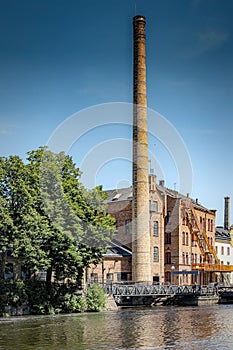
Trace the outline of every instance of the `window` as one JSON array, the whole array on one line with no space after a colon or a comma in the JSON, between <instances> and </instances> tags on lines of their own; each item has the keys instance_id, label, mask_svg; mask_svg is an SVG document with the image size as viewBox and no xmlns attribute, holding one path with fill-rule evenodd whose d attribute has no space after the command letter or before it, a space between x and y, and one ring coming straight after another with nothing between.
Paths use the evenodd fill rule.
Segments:
<instances>
[{"instance_id":1,"label":"window","mask_svg":"<svg viewBox=\"0 0 233 350\"><path fill-rule=\"evenodd\" d=\"M222 245L221 250L221 254L224 255L224 247Z\"/></svg>"},{"instance_id":2,"label":"window","mask_svg":"<svg viewBox=\"0 0 233 350\"><path fill-rule=\"evenodd\" d=\"M218 254L218 246L215 247L216 254Z\"/></svg>"},{"instance_id":3,"label":"window","mask_svg":"<svg viewBox=\"0 0 233 350\"><path fill-rule=\"evenodd\" d=\"M159 248L158 247L154 247L154 262L159 262Z\"/></svg>"},{"instance_id":4,"label":"window","mask_svg":"<svg viewBox=\"0 0 233 350\"><path fill-rule=\"evenodd\" d=\"M165 252L165 263L167 264L171 264L171 252Z\"/></svg>"},{"instance_id":5,"label":"window","mask_svg":"<svg viewBox=\"0 0 233 350\"><path fill-rule=\"evenodd\" d=\"M165 244L171 244L171 232L165 232Z\"/></svg>"},{"instance_id":6,"label":"window","mask_svg":"<svg viewBox=\"0 0 233 350\"><path fill-rule=\"evenodd\" d=\"M113 281L113 273L107 273L106 276L107 282L109 282Z\"/></svg>"},{"instance_id":7,"label":"window","mask_svg":"<svg viewBox=\"0 0 233 350\"><path fill-rule=\"evenodd\" d=\"M157 212L158 210L158 202L156 201L150 201L150 211L153 212Z\"/></svg>"},{"instance_id":8,"label":"window","mask_svg":"<svg viewBox=\"0 0 233 350\"><path fill-rule=\"evenodd\" d=\"M158 237L158 221L154 221L153 228L153 235L157 237Z\"/></svg>"},{"instance_id":9,"label":"window","mask_svg":"<svg viewBox=\"0 0 233 350\"><path fill-rule=\"evenodd\" d=\"M117 279L118 283L120 281L127 281L127 272L119 272L121 273L117 273Z\"/></svg>"},{"instance_id":10,"label":"window","mask_svg":"<svg viewBox=\"0 0 233 350\"><path fill-rule=\"evenodd\" d=\"M182 253L182 262L185 266L185 253Z\"/></svg>"},{"instance_id":11,"label":"window","mask_svg":"<svg viewBox=\"0 0 233 350\"><path fill-rule=\"evenodd\" d=\"M186 262L185 260L186 265L189 265L189 260L188 253L186 253Z\"/></svg>"},{"instance_id":12,"label":"window","mask_svg":"<svg viewBox=\"0 0 233 350\"><path fill-rule=\"evenodd\" d=\"M165 283L171 283L171 272L170 271L166 271L165 274Z\"/></svg>"},{"instance_id":13,"label":"window","mask_svg":"<svg viewBox=\"0 0 233 350\"><path fill-rule=\"evenodd\" d=\"M213 220L211 218L210 223L210 231L213 232Z\"/></svg>"},{"instance_id":14,"label":"window","mask_svg":"<svg viewBox=\"0 0 233 350\"><path fill-rule=\"evenodd\" d=\"M125 220L125 233L127 234L131 234L131 227L132 225L131 220Z\"/></svg>"},{"instance_id":15,"label":"window","mask_svg":"<svg viewBox=\"0 0 233 350\"><path fill-rule=\"evenodd\" d=\"M96 273L91 273L91 282L94 283L98 283L98 274Z\"/></svg>"},{"instance_id":16,"label":"window","mask_svg":"<svg viewBox=\"0 0 233 350\"><path fill-rule=\"evenodd\" d=\"M182 224L185 225L187 224L187 219L185 214L182 219Z\"/></svg>"},{"instance_id":17,"label":"window","mask_svg":"<svg viewBox=\"0 0 233 350\"><path fill-rule=\"evenodd\" d=\"M182 245L185 245L185 232L182 232Z\"/></svg>"},{"instance_id":18,"label":"window","mask_svg":"<svg viewBox=\"0 0 233 350\"><path fill-rule=\"evenodd\" d=\"M186 244L188 247L189 241L188 232L186 232Z\"/></svg>"},{"instance_id":19,"label":"window","mask_svg":"<svg viewBox=\"0 0 233 350\"><path fill-rule=\"evenodd\" d=\"M230 255L230 247L227 247L227 255Z\"/></svg>"},{"instance_id":20,"label":"window","mask_svg":"<svg viewBox=\"0 0 233 350\"><path fill-rule=\"evenodd\" d=\"M168 223L170 219L171 215L171 211L168 211L167 214L166 219L166 223Z\"/></svg>"}]
</instances>

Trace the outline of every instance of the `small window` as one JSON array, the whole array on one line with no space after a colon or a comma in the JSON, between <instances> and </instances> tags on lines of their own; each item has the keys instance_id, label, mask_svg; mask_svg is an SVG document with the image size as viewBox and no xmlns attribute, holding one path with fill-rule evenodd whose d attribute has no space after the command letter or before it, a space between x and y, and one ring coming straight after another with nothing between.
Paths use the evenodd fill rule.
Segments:
<instances>
[{"instance_id":1,"label":"small window","mask_svg":"<svg viewBox=\"0 0 233 350\"><path fill-rule=\"evenodd\" d=\"M157 237L159 236L158 231L158 221L154 221L153 226L153 235Z\"/></svg>"},{"instance_id":2,"label":"small window","mask_svg":"<svg viewBox=\"0 0 233 350\"><path fill-rule=\"evenodd\" d=\"M165 274L165 283L171 283L171 272L170 271L166 271Z\"/></svg>"},{"instance_id":3,"label":"small window","mask_svg":"<svg viewBox=\"0 0 233 350\"><path fill-rule=\"evenodd\" d=\"M230 247L227 247L227 255L230 255Z\"/></svg>"},{"instance_id":4,"label":"small window","mask_svg":"<svg viewBox=\"0 0 233 350\"><path fill-rule=\"evenodd\" d=\"M165 244L171 244L171 232L165 232Z\"/></svg>"},{"instance_id":5,"label":"small window","mask_svg":"<svg viewBox=\"0 0 233 350\"><path fill-rule=\"evenodd\" d=\"M112 199L112 201L114 201L118 200L121 196L120 192L119 194L118 192Z\"/></svg>"},{"instance_id":6,"label":"small window","mask_svg":"<svg viewBox=\"0 0 233 350\"><path fill-rule=\"evenodd\" d=\"M182 262L185 266L185 253L182 253Z\"/></svg>"},{"instance_id":7,"label":"small window","mask_svg":"<svg viewBox=\"0 0 233 350\"><path fill-rule=\"evenodd\" d=\"M117 273L117 280L118 282L123 281L127 281L127 273L125 272L119 272L121 273Z\"/></svg>"},{"instance_id":8,"label":"small window","mask_svg":"<svg viewBox=\"0 0 233 350\"><path fill-rule=\"evenodd\" d=\"M150 211L153 212L157 212L158 210L158 202L156 201L150 201Z\"/></svg>"},{"instance_id":9,"label":"small window","mask_svg":"<svg viewBox=\"0 0 233 350\"><path fill-rule=\"evenodd\" d=\"M216 254L218 254L218 246L215 247Z\"/></svg>"},{"instance_id":10,"label":"small window","mask_svg":"<svg viewBox=\"0 0 233 350\"><path fill-rule=\"evenodd\" d=\"M166 223L168 223L170 219L171 215L171 211L168 211L167 214L166 219Z\"/></svg>"},{"instance_id":11,"label":"small window","mask_svg":"<svg viewBox=\"0 0 233 350\"><path fill-rule=\"evenodd\" d=\"M221 250L221 254L224 255L224 247L222 245Z\"/></svg>"},{"instance_id":12,"label":"small window","mask_svg":"<svg viewBox=\"0 0 233 350\"><path fill-rule=\"evenodd\" d=\"M165 255L165 263L167 264L171 264L171 252L166 252Z\"/></svg>"},{"instance_id":13,"label":"small window","mask_svg":"<svg viewBox=\"0 0 233 350\"><path fill-rule=\"evenodd\" d=\"M106 278L108 283L109 282L113 281L113 273L107 273Z\"/></svg>"},{"instance_id":14,"label":"small window","mask_svg":"<svg viewBox=\"0 0 233 350\"><path fill-rule=\"evenodd\" d=\"M98 274L96 273L91 273L91 282L94 283L98 283Z\"/></svg>"},{"instance_id":15,"label":"small window","mask_svg":"<svg viewBox=\"0 0 233 350\"><path fill-rule=\"evenodd\" d=\"M185 245L185 232L182 232L182 245Z\"/></svg>"},{"instance_id":16,"label":"small window","mask_svg":"<svg viewBox=\"0 0 233 350\"><path fill-rule=\"evenodd\" d=\"M154 247L154 262L159 262L159 248L158 247Z\"/></svg>"},{"instance_id":17,"label":"small window","mask_svg":"<svg viewBox=\"0 0 233 350\"><path fill-rule=\"evenodd\" d=\"M186 246L188 246L189 242L188 232L186 232Z\"/></svg>"},{"instance_id":18,"label":"small window","mask_svg":"<svg viewBox=\"0 0 233 350\"><path fill-rule=\"evenodd\" d=\"M197 254L194 255L194 261L195 259L194 263L195 263L199 262L197 261L198 259L197 258Z\"/></svg>"}]
</instances>

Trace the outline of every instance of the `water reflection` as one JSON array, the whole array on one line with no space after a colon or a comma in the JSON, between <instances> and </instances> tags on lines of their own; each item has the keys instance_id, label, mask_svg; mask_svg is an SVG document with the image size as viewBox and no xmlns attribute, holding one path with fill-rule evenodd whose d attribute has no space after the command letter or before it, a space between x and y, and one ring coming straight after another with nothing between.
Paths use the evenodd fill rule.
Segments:
<instances>
[{"instance_id":1,"label":"water reflection","mask_svg":"<svg viewBox=\"0 0 233 350\"><path fill-rule=\"evenodd\" d=\"M70 349L135 349L212 349L232 349L233 339L233 305L225 306L217 305L210 307L189 307L185 308L177 307L158 307L151 309L126 309L115 312L71 315L48 317L29 317L0 320L0 349L9 350Z\"/></svg>"}]
</instances>

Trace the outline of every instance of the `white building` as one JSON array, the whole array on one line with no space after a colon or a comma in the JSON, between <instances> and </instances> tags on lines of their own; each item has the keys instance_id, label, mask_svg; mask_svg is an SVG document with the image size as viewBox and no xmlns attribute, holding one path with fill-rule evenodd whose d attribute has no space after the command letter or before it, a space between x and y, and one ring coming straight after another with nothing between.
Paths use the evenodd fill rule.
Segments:
<instances>
[{"instance_id":1,"label":"white building","mask_svg":"<svg viewBox=\"0 0 233 350\"><path fill-rule=\"evenodd\" d=\"M231 235L229 230L219 226L216 227L215 244L215 249L221 265L233 265L233 243ZM233 285L233 272L228 272L230 273L220 273L219 277L221 282L225 283L225 285L229 285L229 284Z\"/></svg>"}]
</instances>

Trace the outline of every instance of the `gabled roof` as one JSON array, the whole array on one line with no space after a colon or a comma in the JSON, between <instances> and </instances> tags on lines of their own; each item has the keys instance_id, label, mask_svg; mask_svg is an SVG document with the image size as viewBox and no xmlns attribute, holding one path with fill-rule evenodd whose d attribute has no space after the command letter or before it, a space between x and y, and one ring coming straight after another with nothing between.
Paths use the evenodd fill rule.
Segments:
<instances>
[{"instance_id":1,"label":"gabled roof","mask_svg":"<svg viewBox=\"0 0 233 350\"><path fill-rule=\"evenodd\" d=\"M112 202L128 201L132 200L132 187L130 187L126 188L114 189L105 191L108 195L107 202L108 204Z\"/></svg>"},{"instance_id":2,"label":"gabled roof","mask_svg":"<svg viewBox=\"0 0 233 350\"><path fill-rule=\"evenodd\" d=\"M230 231L226 229L221 226L218 226L216 227L215 238L221 240L225 240L229 241L230 239Z\"/></svg>"},{"instance_id":3,"label":"gabled roof","mask_svg":"<svg viewBox=\"0 0 233 350\"><path fill-rule=\"evenodd\" d=\"M111 203L125 201L131 201L132 199L132 186L125 188L115 189L104 191L108 194L107 203ZM188 197L182 194L177 191L173 190L157 184L156 186L157 190L161 193L165 193L169 196L173 198L184 199L188 199ZM195 199L189 198L192 202L195 209L198 209L204 211L209 212L213 214L216 211L208 209L199 203L197 203Z\"/></svg>"},{"instance_id":4,"label":"gabled roof","mask_svg":"<svg viewBox=\"0 0 233 350\"><path fill-rule=\"evenodd\" d=\"M109 249L106 254L102 255L106 258L126 258L130 258L132 257L132 253L130 249L127 247L126 247L119 242L115 240L112 240L111 245Z\"/></svg>"}]
</instances>

